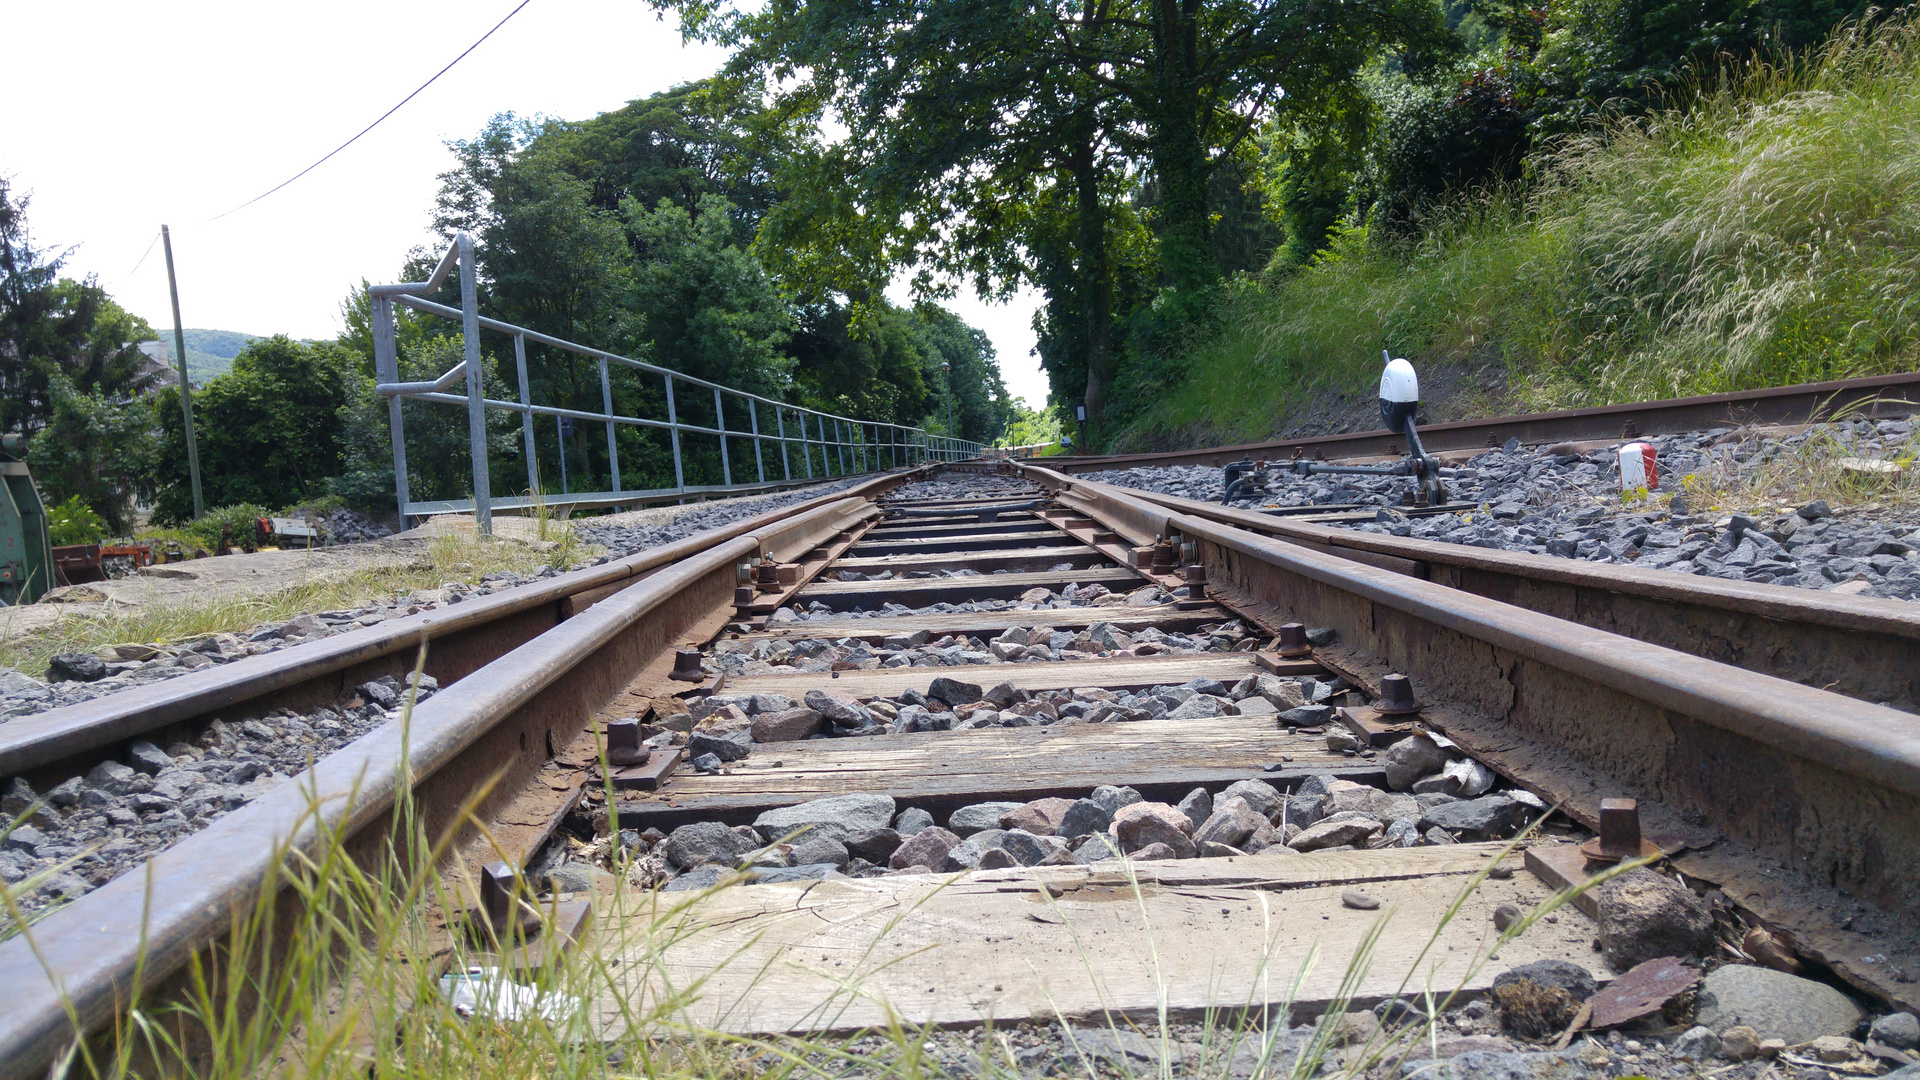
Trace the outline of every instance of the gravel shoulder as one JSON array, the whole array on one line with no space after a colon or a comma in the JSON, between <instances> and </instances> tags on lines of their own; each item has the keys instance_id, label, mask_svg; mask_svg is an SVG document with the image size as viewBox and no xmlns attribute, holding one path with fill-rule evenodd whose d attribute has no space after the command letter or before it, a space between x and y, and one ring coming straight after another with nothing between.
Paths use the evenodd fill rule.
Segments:
<instances>
[{"instance_id":1,"label":"gravel shoulder","mask_svg":"<svg viewBox=\"0 0 1920 1080\"><path fill-rule=\"evenodd\" d=\"M1859 421L1819 425L1784 435L1724 428L1647 438L1657 451L1661 486L1644 497L1621 493L1617 448L1525 447L1514 441L1441 471L1456 513L1415 517L1398 509L1410 481L1399 477L1267 475L1253 498L1235 501L1238 507L1254 510L1348 504L1376 507L1374 520L1346 526L1364 531L1683 573L1909 601L1920 599L1920 503L1915 497L1912 420ZM1086 474L1086 479L1206 501L1221 500L1221 470L1204 467L1149 467Z\"/></svg>"}]
</instances>

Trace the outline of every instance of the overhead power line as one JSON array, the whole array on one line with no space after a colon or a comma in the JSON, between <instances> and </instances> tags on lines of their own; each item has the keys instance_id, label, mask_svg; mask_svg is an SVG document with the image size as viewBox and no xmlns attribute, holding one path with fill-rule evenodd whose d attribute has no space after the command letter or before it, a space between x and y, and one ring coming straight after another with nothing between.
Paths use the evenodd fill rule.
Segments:
<instances>
[{"instance_id":1,"label":"overhead power line","mask_svg":"<svg viewBox=\"0 0 1920 1080\"><path fill-rule=\"evenodd\" d=\"M522 0L507 15L442 68L399 102L362 130L300 172L258 196L208 220L216 221L253 205L295 182L350 146L400 109L439 79L484 42L529 4L533 0Z\"/></svg>"},{"instance_id":2,"label":"overhead power line","mask_svg":"<svg viewBox=\"0 0 1920 1080\"><path fill-rule=\"evenodd\" d=\"M126 276L130 278L143 265L145 260L151 253L155 246L161 240L161 233L156 231L148 247L140 258L128 272Z\"/></svg>"}]
</instances>

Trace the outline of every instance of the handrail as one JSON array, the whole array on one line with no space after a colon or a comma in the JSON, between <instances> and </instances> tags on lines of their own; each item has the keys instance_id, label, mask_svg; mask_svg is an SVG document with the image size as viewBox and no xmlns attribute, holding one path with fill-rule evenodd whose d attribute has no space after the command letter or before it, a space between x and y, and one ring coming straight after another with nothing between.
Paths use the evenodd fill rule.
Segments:
<instances>
[{"instance_id":1,"label":"handrail","mask_svg":"<svg viewBox=\"0 0 1920 1080\"><path fill-rule=\"evenodd\" d=\"M610 506L697 494L757 491L938 461L966 460L983 454L979 443L936 435L914 426L859 419L820 411L731 387L479 314L477 299L477 267L471 237L461 232L427 281L368 286L378 394L387 397L398 509L403 521L415 516L472 510L481 533L490 533L493 507L484 416L488 410L518 413L522 421L522 451L527 465L527 498L501 500L502 508L542 504ZM401 399L467 407L473 471L472 500L413 501L409 488ZM610 491L574 493L567 484L564 444L561 463L562 495L540 494L535 418L550 417L564 425L575 420L605 424ZM434 380L401 382L399 376L393 305L462 322L465 359ZM598 361L603 404L600 412L533 403L525 349L528 341ZM621 425L667 431L674 465L674 486L637 491L623 489L616 432ZM615 413L610 373L613 364L662 377L667 417L663 420ZM519 401L501 400L484 396L478 336L484 330L512 336ZM718 439L722 484L687 484L681 445L682 434ZM717 421L712 426L680 420L675 385L711 392ZM752 446L755 480L735 484L729 440L744 440ZM458 268L462 302L457 308L426 299ZM725 411L728 397L746 404L749 425L741 429L729 428ZM763 451L769 442L779 449L781 477L770 481ZM798 444L804 476L796 476L788 449ZM773 431L762 430L760 408L772 408ZM466 394L447 392L464 374ZM798 422L797 436L786 429L789 413Z\"/></svg>"}]
</instances>

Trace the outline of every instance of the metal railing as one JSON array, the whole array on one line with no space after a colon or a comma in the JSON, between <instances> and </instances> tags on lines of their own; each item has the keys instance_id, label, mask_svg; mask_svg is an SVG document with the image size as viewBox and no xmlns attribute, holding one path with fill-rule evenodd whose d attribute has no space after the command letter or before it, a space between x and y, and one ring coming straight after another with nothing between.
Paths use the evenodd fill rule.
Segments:
<instances>
[{"instance_id":1,"label":"metal railing","mask_svg":"<svg viewBox=\"0 0 1920 1080\"><path fill-rule=\"evenodd\" d=\"M694 494L756 492L935 461L965 460L981 455L979 443L933 435L917 427L853 419L781 402L480 315L477 306L476 268L471 237L461 232L427 281L368 286L378 393L388 399L398 509L403 520L437 514L474 512L481 533L490 533L493 509L530 509L538 503L550 507L613 507ZM415 502L410 495L401 399L466 406L473 471L473 498ZM563 433L571 421L601 422L606 428L610 491L543 493L536 451L536 417L553 417ZM433 381L400 382L393 304L462 322L465 358ZM530 342L597 360L603 409L596 412L533 403L526 348ZM623 489L616 431L622 425L668 432L673 461L674 487ZM528 496L492 497L485 422L488 409L520 414ZM615 413L610 365L658 375L663 379L665 420ZM506 334L513 342L519 401L504 401L484 396L480 333L485 330ZM681 436L712 436L718 441L722 484L687 484ZM675 384L711 391L715 415L714 427L681 420ZM734 483L730 440L752 441L754 482ZM427 299L458 266L462 307L456 309ZM744 429L727 427L725 408L729 397L745 404L748 424ZM780 479L767 480L768 443L778 452ZM762 410L771 410L771 432L762 431ZM802 475L796 477L792 450L798 447ZM446 392L464 377L465 394ZM565 437L560 440L564 471Z\"/></svg>"}]
</instances>

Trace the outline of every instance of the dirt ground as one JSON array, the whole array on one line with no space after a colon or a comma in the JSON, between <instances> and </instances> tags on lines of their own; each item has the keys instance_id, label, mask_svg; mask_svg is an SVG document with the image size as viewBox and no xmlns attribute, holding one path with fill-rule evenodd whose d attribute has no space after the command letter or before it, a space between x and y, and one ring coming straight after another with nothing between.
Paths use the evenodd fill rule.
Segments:
<instances>
[{"instance_id":1,"label":"dirt ground","mask_svg":"<svg viewBox=\"0 0 1920 1080\"><path fill-rule=\"evenodd\" d=\"M222 556L145 567L126 578L61 587L49 591L39 603L7 609L2 615L7 637L26 637L73 615L120 614L151 605L202 603L277 592L288 588L382 566L402 567L425 556L426 537L408 538L404 535L378 541L305 551L264 551L251 554Z\"/></svg>"}]
</instances>

